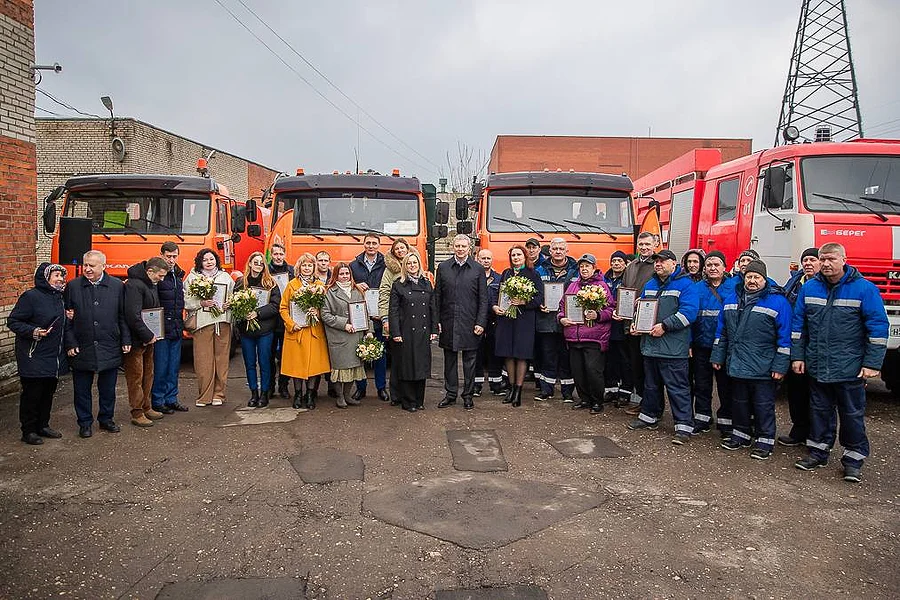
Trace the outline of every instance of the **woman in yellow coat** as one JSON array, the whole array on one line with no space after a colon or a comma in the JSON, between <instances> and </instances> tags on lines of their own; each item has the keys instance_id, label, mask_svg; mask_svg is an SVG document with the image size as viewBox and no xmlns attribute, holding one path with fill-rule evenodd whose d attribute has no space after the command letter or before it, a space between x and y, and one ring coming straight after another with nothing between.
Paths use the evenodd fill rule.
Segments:
<instances>
[{"instance_id":1,"label":"woman in yellow coat","mask_svg":"<svg viewBox=\"0 0 900 600\"><path fill-rule=\"evenodd\" d=\"M295 264L295 277L287 284L280 303L280 313L285 325L285 330L281 370L282 374L293 378L295 391L293 403L293 408L315 409L316 390L319 385L321 375L330 371L330 367L326 337L319 310L311 307L307 313L307 325L300 325L291 316L291 300L294 293L306 286L318 286L325 290L320 281L314 276L315 266L315 258L311 253L304 253ZM298 308L294 307L295 315Z\"/></svg>"}]
</instances>

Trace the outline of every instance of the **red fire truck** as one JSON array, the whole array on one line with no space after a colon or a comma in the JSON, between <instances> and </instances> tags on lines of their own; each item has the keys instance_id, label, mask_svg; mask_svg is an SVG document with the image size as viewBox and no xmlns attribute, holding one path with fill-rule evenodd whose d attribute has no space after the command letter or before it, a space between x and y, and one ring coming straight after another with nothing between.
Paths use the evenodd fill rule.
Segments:
<instances>
[{"instance_id":1,"label":"red fire truck","mask_svg":"<svg viewBox=\"0 0 900 600\"><path fill-rule=\"evenodd\" d=\"M791 144L761 151L723 164L717 149L695 149L634 182L639 223L650 211L658 211L662 242L680 256L689 248L721 251L733 262L742 249L754 248L767 263L770 276L781 284L788 280L790 263L797 261L805 248L837 241L846 247L849 263L880 288L891 324L887 356L882 373L889 388L900 389L900 210L900 141L864 139L841 143L825 142Z\"/></svg>"}]
</instances>

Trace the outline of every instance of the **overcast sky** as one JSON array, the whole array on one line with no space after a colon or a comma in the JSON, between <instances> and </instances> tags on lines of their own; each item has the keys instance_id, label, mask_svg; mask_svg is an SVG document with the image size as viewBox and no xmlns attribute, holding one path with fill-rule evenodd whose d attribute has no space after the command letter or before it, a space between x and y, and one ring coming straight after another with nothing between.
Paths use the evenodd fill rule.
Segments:
<instances>
[{"instance_id":1,"label":"overcast sky","mask_svg":"<svg viewBox=\"0 0 900 600\"><path fill-rule=\"evenodd\" d=\"M772 146L801 4L801 0L514 1L331 1L242 0L361 108L344 98L235 0L156 0L152 2L95 0L36 0L36 62L63 64L62 74L46 73L39 87L82 111L105 115L99 96L112 96L117 115L129 116L289 173L301 165L307 173L354 169L357 146L361 167L387 172L393 167L435 183L441 166L447 174L447 154L462 144L488 155L498 134L632 136L713 137L753 138L754 150ZM900 137L900 3L896 0L846 0L864 127L868 137ZM227 7L316 89L309 86L240 25L218 2ZM38 93L37 106L65 115L74 115ZM322 98L317 90L381 141L377 141Z\"/></svg>"}]
</instances>

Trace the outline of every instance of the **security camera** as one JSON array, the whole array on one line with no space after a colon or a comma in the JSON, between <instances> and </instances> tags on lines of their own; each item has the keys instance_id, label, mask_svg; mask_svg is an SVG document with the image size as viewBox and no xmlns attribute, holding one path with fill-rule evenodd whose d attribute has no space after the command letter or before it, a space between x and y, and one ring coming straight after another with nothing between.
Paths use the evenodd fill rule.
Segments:
<instances>
[{"instance_id":1,"label":"security camera","mask_svg":"<svg viewBox=\"0 0 900 600\"><path fill-rule=\"evenodd\" d=\"M41 65L35 64L31 66L32 70L37 71L42 71L46 70L47 71L51 70L57 73L62 72L63 68L58 62L51 65Z\"/></svg>"},{"instance_id":2,"label":"security camera","mask_svg":"<svg viewBox=\"0 0 900 600\"><path fill-rule=\"evenodd\" d=\"M59 63L54 63L53 66L53 70L57 73L58 73L62 72L63 68L62 67Z\"/></svg>"}]
</instances>

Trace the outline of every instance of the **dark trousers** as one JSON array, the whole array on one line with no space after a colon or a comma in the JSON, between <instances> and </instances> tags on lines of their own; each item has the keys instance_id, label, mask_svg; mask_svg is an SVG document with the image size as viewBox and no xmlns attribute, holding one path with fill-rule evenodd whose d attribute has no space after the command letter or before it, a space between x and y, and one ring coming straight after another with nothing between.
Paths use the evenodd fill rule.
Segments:
<instances>
[{"instance_id":1,"label":"dark trousers","mask_svg":"<svg viewBox=\"0 0 900 600\"><path fill-rule=\"evenodd\" d=\"M182 339L178 338L174 340L167 339L159 340L153 344L154 366L154 375L151 394L152 407L157 410L165 406L174 406L178 401L178 377L181 359Z\"/></svg>"},{"instance_id":2,"label":"dark trousers","mask_svg":"<svg viewBox=\"0 0 900 600\"><path fill-rule=\"evenodd\" d=\"M625 341L631 368L634 392L639 396L643 397L645 390L644 358L641 352L640 345L641 336L625 335ZM687 375L685 372L685 379Z\"/></svg>"},{"instance_id":3,"label":"dark trousers","mask_svg":"<svg viewBox=\"0 0 900 600\"><path fill-rule=\"evenodd\" d=\"M799 374L789 371L786 375L785 382L792 428L789 435L792 439L804 442L808 439L810 428L810 379L808 374Z\"/></svg>"},{"instance_id":4,"label":"dark trousers","mask_svg":"<svg viewBox=\"0 0 900 600\"><path fill-rule=\"evenodd\" d=\"M731 378L733 420L732 439L742 444L750 445L755 429L756 441L755 446L762 449L771 451L775 442L776 425L775 410L775 398L777 390L777 381L772 379L762 380Z\"/></svg>"},{"instance_id":5,"label":"dark trousers","mask_svg":"<svg viewBox=\"0 0 900 600\"><path fill-rule=\"evenodd\" d=\"M462 394L464 402L469 402L473 399L474 387L475 367L477 350L464 350L460 352L444 349L444 371L446 399L455 400L459 397L458 374L458 354L462 353L463 372L464 380Z\"/></svg>"},{"instance_id":6,"label":"dark trousers","mask_svg":"<svg viewBox=\"0 0 900 600\"><path fill-rule=\"evenodd\" d=\"M587 343L569 343L568 347L571 370L580 401L591 405L601 404L603 398L605 385L604 380L604 370L606 359L606 355L599 344Z\"/></svg>"},{"instance_id":7,"label":"dark trousers","mask_svg":"<svg viewBox=\"0 0 900 600\"><path fill-rule=\"evenodd\" d=\"M250 391L259 390L263 392L269 391L272 378L270 369L272 364L271 353L274 334L270 333L257 337L251 337L247 335L241 335L241 341L242 357L244 362L248 385ZM259 378L257 378L257 364L259 368Z\"/></svg>"},{"instance_id":8,"label":"dark trousers","mask_svg":"<svg viewBox=\"0 0 900 600\"><path fill-rule=\"evenodd\" d=\"M277 376L277 389L282 390L286 390L291 377L280 374L280 369L282 353L284 342L284 330L277 327L273 333L272 349L271 353L270 366L271 380L269 389L276 390L276 374Z\"/></svg>"},{"instance_id":9,"label":"dark trousers","mask_svg":"<svg viewBox=\"0 0 900 600\"><path fill-rule=\"evenodd\" d=\"M605 377L605 386L607 389L611 388L618 389L621 396L626 396L633 388L631 361L628 352L627 342L624 338L623 340L611 340L606 354Z\"/></svg>"},{"instance_id":10,"label":"dark trousers","mask_svg":"<svg viewBox=\"0 0 900 600\"><path fill-rule=\"evenodd\" d=\"M689 362L688 358L670 358L644 357L644 390L638 419L650 423L657 423L663 414L665 400L664 391L667 391L675 425L675 432L690 435L694 429L694 423L688 375Z\"/></svg>"},{"instance_id":11,"label":"dark trousers","mask_svg":"<svg viewBox=\"0 0 900 600\"><path fill-rule=\"evenodd\" d=\"M712 349L694 346L692 350L692 363L694 413L695 425L699 428L709 428L712 418L712 407L713 379L716 385L720 402L720 407L716 412L717 427L723 431L730 431L732 427L732 421L731 380L724 367L718 370L713 369L710 359Z\"/></svg>"},{"instance_id":12,"label":"dark trousers","mask_svg":"<svg viewBox=\"0 0 900 600\"><path fill-rule=\"evenodd\" d=\"M373 372L376 388L379 390L385 389L387 377L387 353L391 351L391 344L385 344L386 352L382 357L373 362ZM373 321L374 338L384 343L383 328L381 320ZM367 379L357 380L357 389L365 393L367 386ZM391 395L397 393L393 384L391 386ZM392 359L392 366L396 361L396 353ZM394 371L392 367L391 374L393 379L394 375Z\"/></svg>"},{"instance_id":13,"label":"dark trousers","mask_svg":"<svg viewBox=\"0 0 900 600\"><path fill-rule=\"evenodd\" d=\"M72 370L75 410L79 426L90 426L93 421L92 404L93 406L92 393L95 373L91 371ZM104 423L113 421L116 397L117 368L113 368L97 373L98 402L99 408L97 418L98 422Z\"/></svg>"},{"instance_id":14,"label":"dark trousers","mask_svg":"<svg viewBox=\"0 0 900 600\"><path fill-rule=\"evenodd\" d=\"M557 379L559 380L561 393L564 398L571 398L575 385L570 364L570 357L563 334L559 333L537 333L537 343L541 357L541 370L535 374L540 386L541 394L552 395ZM600 364L600 373L603 374L603 364Z\"/></svg>"},{"instance_id":15,"label":"dark trousers","mask_svg":"<svg viewBox=\"0 0 900 600\"><path fill-rule=\"evenodd\" d=\"M424 407L425 390L426 380L402 380L398 381L399 395L399 399L403 409L414 408L420 408Z\"/></svg>"},{"instance_id":16,"label":"dark trousers","mask_svg":"<svg viewBox=\"0 0 900 600\"><path fill-rule=\"evenodd\" d=\"M22 389L20 397L19 417L23 436L32 433L36 433L40 430L49 426L53 398L58 384L58 378L44 377L39 378L19 377Z\"/></svg>"},{"instance_id":17,"label":"dark trousers","mask_svg":"<svg viewBox=\"0 0 900 600\"><path fill-rule=\"evenodd\" d=\"M840 426L839 441L844 449L841 461L845 466L862 467L864 459L869 455L869 443L866 433L864 419L866 405L865 386L863 379L836 383L820 383L810 377L810 402L811 408L810 433L808 443L811 457L821 460L827 460L835 441L837 425L836 415L840 417Z\"/></svg>"},{"instance_id":18,"label":"dark trousers","mask_svg":"<svg viewBox=\"0 0 900 600\"><path fill-rule=\"evenodd\" d=\"M502 388L502 380L503 358L495 355L494 350L495 341L494 334L494 326L489 326L478 347L476 358L476 369L475 382L476 386L482 386L487 381L491 390L496 390Z\"/></svg>"}]
</instances>

